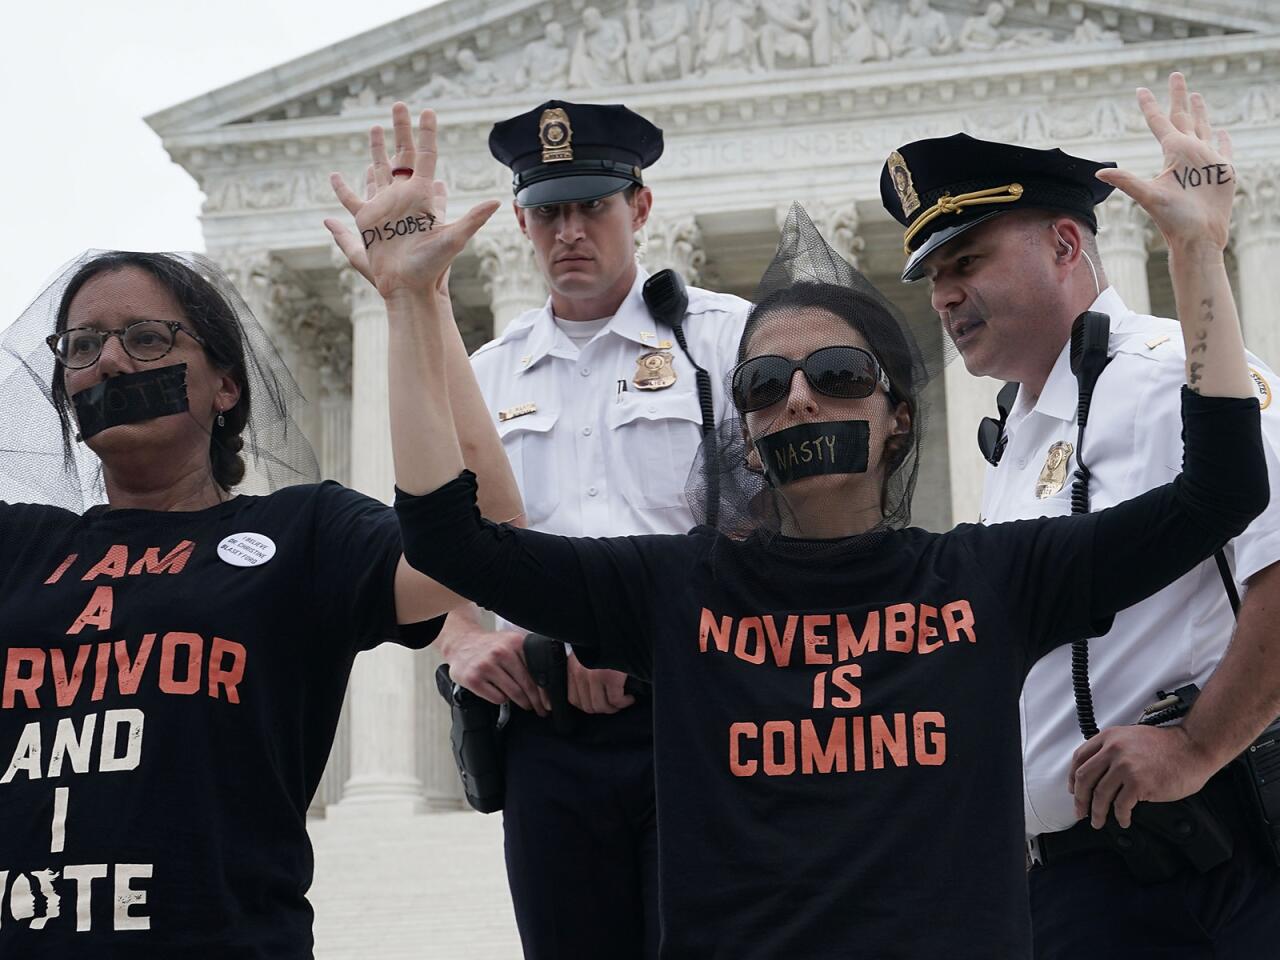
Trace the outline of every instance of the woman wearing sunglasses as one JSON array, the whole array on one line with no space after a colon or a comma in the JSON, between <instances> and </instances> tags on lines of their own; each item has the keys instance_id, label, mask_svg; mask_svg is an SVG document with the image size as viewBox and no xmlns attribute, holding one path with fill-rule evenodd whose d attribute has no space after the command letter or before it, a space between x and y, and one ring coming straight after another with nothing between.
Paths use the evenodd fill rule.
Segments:
<instances>
[{"instance_id":1,"label":"woman wearing sunglasses","mask_svg":"<svg viewBox=\"0 0 1280 960\"><path fill-rule=\"evenodd\" d=\"M741 420L723 430L693 475L692 490L718 492L716 523L677 537L563 538L485 523L475 508L476 480L463 469L439 375L444 320L422 330L421 370L391 386L417 398L400 447L424 452L396 465L406 556L415 567L504 616L572 643L583 661L652 678L655 694L655 757L660 834L662 955L667 958L1016 958L1030 955L1022 826L1018 697L1029 664L1056 645L1101 632L1113 614L1169 583L1245 526L1268 500L1257 410L1221 258L1173 277L1180 308L1213 298L1221 309L1211 323L1196 309L1181 309L1186 342L1197 345L1196 392L1184 392L1186 469L1176 482L1112 509L1089 515L931 533L906 526L919 449L922 388L941 366L872 286L828 248L801 210L795 208L746 327L730 389ZM1142 191L1166 237L1225 236L1232 190L1181 191L1167 174ZM1169 167L1217 162L1210 148L1197 141L1165 146ZM450 257L444 248L418 266L439 275ZM360 226L373 219L352 206Z\"/></svg>"}]
</instances>

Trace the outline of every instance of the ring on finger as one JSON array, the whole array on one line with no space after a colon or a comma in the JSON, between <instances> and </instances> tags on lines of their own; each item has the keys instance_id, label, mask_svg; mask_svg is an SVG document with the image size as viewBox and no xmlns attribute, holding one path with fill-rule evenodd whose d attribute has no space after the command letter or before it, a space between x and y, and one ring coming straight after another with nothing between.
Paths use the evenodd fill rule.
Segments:
<instances>
[{"instance_id":1,"label":"ring on finger","mask_svg":"<svg viewBox=\"0 0 1280 960\"><path fill-rule=\"evenodd\" d=\"M392 178L402 175L411 177L414 173L414 169L412 167L400 166L392 169L391 174Z\"/></svg>"}]
</instances>

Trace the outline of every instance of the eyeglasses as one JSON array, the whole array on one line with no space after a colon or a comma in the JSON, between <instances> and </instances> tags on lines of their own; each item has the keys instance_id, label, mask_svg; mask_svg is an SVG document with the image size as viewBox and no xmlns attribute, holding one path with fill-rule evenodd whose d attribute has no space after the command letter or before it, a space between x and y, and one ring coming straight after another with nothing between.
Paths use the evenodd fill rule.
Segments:
<instances>
[{"instance_id":1,"label":"eyeglasses","mask_svg":"<svg viewBox=\"0 0 1280 960\"><path fill-rule=\"evenodd\" d=\"M998 393L996 399L999 419L985 417L980 421L978 431L978 444L983 457L993 466L997 466L1007 445L1007 436L1005 432L1006 421L1017 395L1019 384L1015 382L1005 383Z\"/></svg>"},{"instance_id":2,"label":"eyeglasses","mask_svg":"<svg viewBox=\"0 0 1280 960\"><path fill-rule=\"evenodd\" d=\"M864 349L852 346L831 346L816 350L801 361L775 355L761 355L744 360L734 370L731 383L733 402L741 413L756 411L776 403L789 395L795 370L802 370L811 388L826 396L843 399L856 399L870 396L878 384L891 395L890 381L874 355Z\"/></svg>"},{"instance_id":3,"label":"eyeglasses","mask_svg":"<svg viewBox=\"0 0 1280 960\"><path fill-rule=\"evenodd\" d=\"M203 346L205 341L176 321L140 320L116 330L101 330L90 327L75 327L47 336L46 342L60 362L68 369L83 369L96 363L100 357L106 341L111 336L119 337L124 350L130 357L143 362L157 361L167 355L174 348L177 332L183 332Z\"/></svg>"}]
</instances>

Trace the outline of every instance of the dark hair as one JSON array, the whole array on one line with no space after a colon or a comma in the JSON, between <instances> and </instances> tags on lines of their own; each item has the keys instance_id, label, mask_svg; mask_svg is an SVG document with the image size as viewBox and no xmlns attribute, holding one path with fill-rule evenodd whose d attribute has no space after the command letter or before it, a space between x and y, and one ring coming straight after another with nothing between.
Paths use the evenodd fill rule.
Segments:
<instances>
[{"instance_id":1,"label":"dark hair","mask_svg":"<svg viewBox=\"0 0 1280 960\"><path fill-rule=\"evenodd\" d=\"M793 323L796 312L808 309L824 309L844 321L865 339L872 353L881 364L890 382L890 392L886 400L891 410L899 403L906 403L911 424L906 434L891 435L885 442L886 469L882 491L882 508L889 510L889 481L918 443L919 378L920 360L918 351L889 306L870 292L830 283L811 281L797 281L774 291L753 307L740 340L737 359L739 363L748 358L751 340L762 324L776 314Z\"/></svg>"},{"instance_id":2,"label":"dark hair","mask_svg":"<svg viewBox=\"0 0 1280 960\"><path fill-rule=\"evenodd\" d=\"M182 318L190 322L204 342L204 351L215 367L228 373L240 388L239 400L232 408L223 412L224 425L213 424L209 450L212 474L219 487L227 492L244 479L245 464L240 452L245 444L241 435L248 421L250 408L250 392L240 323L232 307L212 283L179 259L165 254L113 251L94 257L78 269L68 282L58 307L55 330L60 332L66 328L71 304L77 294L89 280L99 275L132 267L144 271L157 281L174 297L184 314ZM51 385L52 397L60 419L65 457L69 465L73 460L71 407L62 372L58 369Z\"/></svg>"}]
</instances>

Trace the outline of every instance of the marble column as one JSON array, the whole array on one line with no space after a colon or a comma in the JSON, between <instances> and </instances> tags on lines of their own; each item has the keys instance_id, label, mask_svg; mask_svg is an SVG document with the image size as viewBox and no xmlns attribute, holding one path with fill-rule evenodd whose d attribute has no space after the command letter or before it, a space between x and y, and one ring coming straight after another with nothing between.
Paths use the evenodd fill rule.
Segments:
<instances>
[{"instance_id":1,"label":"marble column","mask_svg":"<svg viewBox=\"0 0 1280 960\"><path fill-rule=\"evenodd\" d=\"M1280 324L1276 320L1276 310L1280 300L1280 200L1280 165L1273 163L1237 172L1240 177L1234 213L1233 249L1237 263L1236 289L1246 345L1271 367L1280 366Z\"/></svg>"},{"instance_id":2,"label":"marble column","mask_svg":"<svg viewBox=\"0 0 1280 960\"><path fill-rule=\"evenodd\" d=\"M296 376L301 364L302 351L292 333L293 319L297 303L305 298L306 293L299 283L267 249L234 248L213 252L209 255L222 267L253 314L265 331L287 367Z\"/></svg>"},{"instance_id":3,"label":"marble column","mask_svg":"<svg viewBox=\"0 0 1280 960\"><path fill-rule=\"evenodd\" d=\"M480 232L472 242L480 261L479 271L484 281L485 292L489 293L494 321L494 336L499 335L510 321L524 311L543 307L547 298L547 288L536 264L531 243L520 231L516 224L502 226L490 225Z\"/></svg>"},{"instance_id":4,"label":"marble column","mask_svg":"<svg viewBox=\"0 0 1280 960\"><path fill-rule=\"evenodd\" d=\"M980 454L976 439L979 421L986 416L994 416L996 411L995 397L1003 383L992 378L971 376L966 369L962 358L957 357L947 365L944 375L948 466L951 496L952 524L977 521L980 514L983 482L986 463Z\"/></svg>"},{"instance_id":5,"label":"marble column","mask_svg":"<svg viewBox=\"0 0 1280 960\"><path fill-rule=\"evenodd\" d=\"M283 267L271 251L260 248L238 247L213 251L208 255L224 270L286 370L275 369L282 393L293 421L291 429L301 430L304 437L314 444L312 394L308 392L307 377L312 372L305 349L295 335L295 313L309 295L298 279ZM267 492L268 480L264 472L265 465L279 451L263 447L256 451L250 446L246 448L246 478L240 489L256 493ZM266 397L259 395L252 398L255 403L267 403ZM276 476L290 482L296 478ZM246 441L253 438L245 433ZM308 468L312 464L298 464Z\"/></svg>"},{"instance_id":6,"label":"marble column","mask_svg":"<svg viewBox=\"0 0 1280 960\"><path fill-rule=\"evenodd\" d=\"M1149 244L1153 237L1153 226L1147 214L1128 196L1117 191L1098 208L1099 224L1097 243L1103 268L1109 282L1118 292L1129 308L1140 314L1150 314L1150 295L1147 269Z\"/></svg>"},{"instance_id":7,"label":"marble column","mask_svg":"<svg viewBox=\"0 0 1280 960\"><path fill-rule=\"evenodd\" d=\"M234 247L208 251L208 255L225 273L248 308L268 333L273 333L271 321L272 309L272 286L275 261L270 251L262 248Z\"/></svg>"},{"instance_id":8,"label":"marble column","mask_svg":"<svg viewBox=\"0 0 1280 960\"><path fill-rule=\"evenodd\" d=\"M351 413L350 382L350 340L349 329L345 338L345 353L339 354L333 348L334 344L344 342L340 332L336 330L322 342L327 349L322 353L318 373L320 392L318 403L318 454L322 478L335 480L345 485L349 484L351 455L350 446ZM328 763L309 812L314 813L340 801L343 795L344 786L351 775L351 713L349 696L344 702Z\"/></svg>"},{"instance_id":9,"label":"marble column","mask_svg":"<svg viewBox=\"0 0 1280 960\"><path fill-rule=\"evenodd\" d=\"M423 733L418 740L417 770L425 786L426 805L429 811L445 811L467 809L461 783L453 757L450 739L451 715L448 705L439 694L434 675L443 660L434 645L418 653L416 659L417 706L418 729Z\"/></svg>"},{"instance_id":10,"label":"marble column","mask_svg":"<svg viewBox=\"0 0 1280 960\"><path fill-rule=\"evenodd\" d=\"M330 808L329 814L366 813L377 815L417 813L424 809L423 786L416 774L416 702L414 652L391 642L356 656L348 693L351 723L350 776L345 785L341 802ZM351 487L389 503L393 498L394 478L388 419L387 366L388 332L384 304L374 289L350 267L343 267L339 274L349 310L352 330L351 407Z\"/></svg>"},{"instance_id":11,"label":"marble column","mask_svg":"<svg viewBox=\"0 0 1280 960\"><path fill-rule=\"evenodd\" d=\"M335 480L345 485L350 485L351 463L351 424L352 418L349 362L345 370L330 364L320 366L319 373L321 386L319 402L319 447L318 454L322 478Z\"/></svg>"},{"instance_id":12,"label":"marble column","mask_svg":"<svg viewBox=\"0 0 1280 960\"><path fill-rule=\"evenodd\" d=\"M645 227L639 254L640 260L651 274L666 269L674 269L689 286L701 285L706 259L701 232L694 215L686 215L669 218L651 217Z\"/></svg>"}]
</instances>

